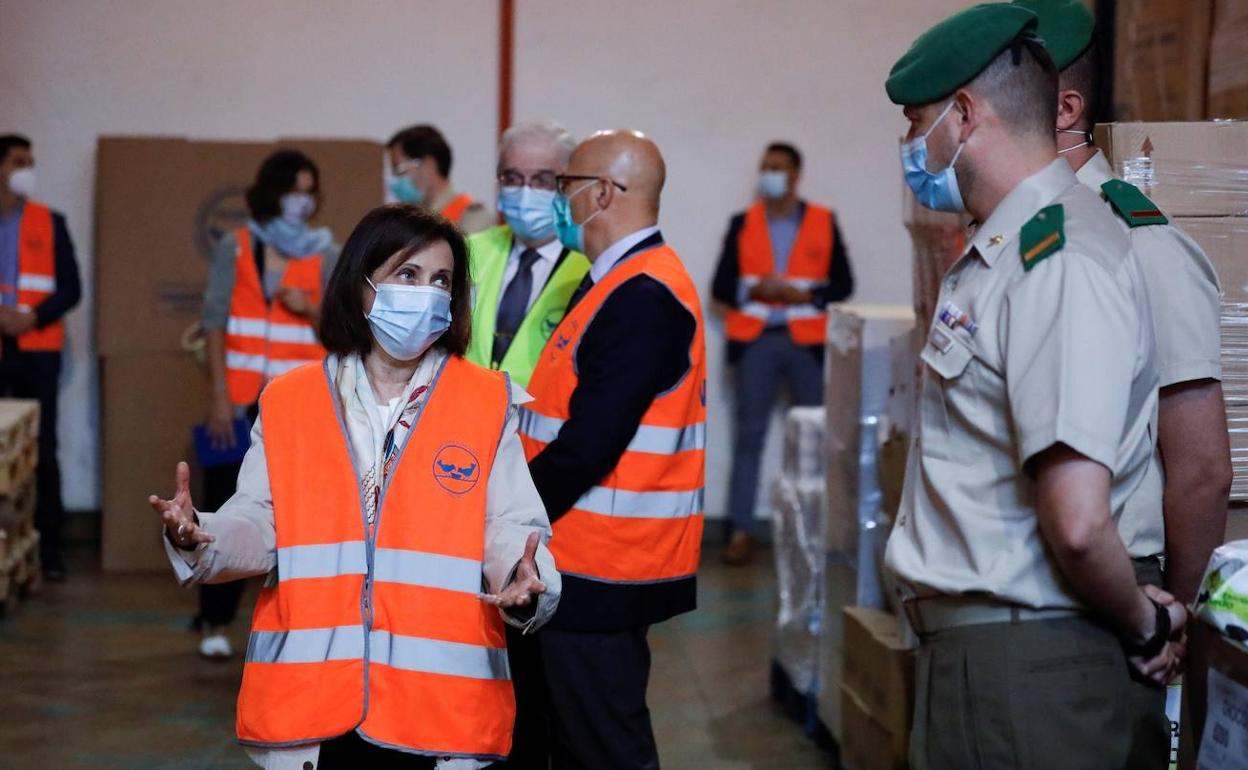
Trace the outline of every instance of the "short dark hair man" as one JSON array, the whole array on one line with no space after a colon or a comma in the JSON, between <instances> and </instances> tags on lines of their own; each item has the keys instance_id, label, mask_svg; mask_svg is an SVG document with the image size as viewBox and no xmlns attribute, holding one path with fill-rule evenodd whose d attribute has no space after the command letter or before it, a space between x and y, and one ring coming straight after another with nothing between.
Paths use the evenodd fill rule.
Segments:
<instances>
[{"instance_id":1,"label":"short dark hair man","mask_svg":"<svg viewBox=\"0 0 1248 770\"><path fill-rule=\"evenodd\" d=\"M31 199L35 188L35 164L31 140L18 134L0 135L0 397L38 399L41 410L39 454L36 476L36 526L40 533L41 558L45 576L53 580L63 579L65 567L61 550L63 511L57 448L57 411L59 379L65 334L63 316L79 302L81 294L79 273L72 242L62 215Z\"/></svg>"},{"instance_id":2,"label":"short dark hair man","mask_svg":"<svg viewBox=\"0 0 1248 770\"><path fill-rule=\"evenodd\" d=\"M1184 606L1156 586L1140 587L1114 522L1132 504L1160 506L1160 497L1148 490L1157 378L1147 291L1123 229L1055 151L1057 73L1037 34L1035 14L1015 5L992 2L961 11L924 33L892 68L885 89L911 124L900 157L907 183L924 206L968 213L979 223L963 256L947 272L921 357L924 365L918 434L911 447L904 494L885 557L920 645L911 763L915 770L960 770L987 762L1012 767L1165 769L1170 741L1163 685L1179 665Z\"/></svg>"},{"instance_id":3,"label":"short dark hair man","mask_svg":"<svg viewBox=\"0 0 1248 770\"><path fill-rule=\"evenodd\" d=\"M729 495L730 521L733 531L723 559L729 564L744 565L752 559L755 505L762 452L770 416L781 385L786 383L796 406L813 406L823 403L822 367L827 304L848 298L853 292L853 278L847 251L832 210L799 198L797 190L802 168L802 154L793 144L775 141L765 148L759 164L758 197L750 208L731 217L712 288L713 297L727 307L728 361L735 365L736 396L734 453Z\"/></svg>"},{"instance_id":4,"label":"short dark hair man","mask_svg":"<svg viewBox=\"0 0 1248 770\"><path fill-rule=\"evenodd\" d=\"M399 202L420 205L438 213L454 222L466 233L477 232L497 224L493 214L466 194L456 192L451 183L452 151L444 136L436 127L426 124L418 124L399 130L386 143L391 175L388 184L389 191Z\"/></svg>"}]
</instances>

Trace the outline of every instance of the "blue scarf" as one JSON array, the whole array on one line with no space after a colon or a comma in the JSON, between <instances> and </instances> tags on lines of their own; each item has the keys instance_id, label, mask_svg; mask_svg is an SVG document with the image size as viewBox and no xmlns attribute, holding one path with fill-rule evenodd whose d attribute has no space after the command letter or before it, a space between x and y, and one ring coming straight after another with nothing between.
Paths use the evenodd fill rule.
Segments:
<instances>
[{"instance_id":1,"label":"blue scarf","mask_svg":"<svg viewBox=\"0 0 1248 770\"><path fill-rule=\"evenodd\" d=\"M332 242L332 234L328 227L311 228L304 222L296 223L279 216L271 219L262 225L252 220L248 219L248 228L255 235L289 257L300 257L322 253Z\"/></svg>"}]
</instances>

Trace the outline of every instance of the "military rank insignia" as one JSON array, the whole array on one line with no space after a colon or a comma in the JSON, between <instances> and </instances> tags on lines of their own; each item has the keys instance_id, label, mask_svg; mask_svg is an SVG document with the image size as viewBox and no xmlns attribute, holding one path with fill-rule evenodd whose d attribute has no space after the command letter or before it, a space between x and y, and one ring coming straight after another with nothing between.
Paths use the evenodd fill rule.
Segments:
<instances>
[{"instance_id":1,"label":"military rank insignia","mask_svg":"<svg viewBox=\"0 0 1248 770\"><path fill-rule=\"evenodd\" d=\"M1101 186L1102 194L1119 216L1132 228L1145 225L1162 225L1168 223L1168 219L1148 197L1134 185L1118 179L1112 179Z\"/></svg>"},{"instance_id":2,"label":"military rank insignia","mask_svg":"<svg viewBox=\"0 0 1248 770\"><path fill-rule=\"evenodd\" d=\"M1064 224L1064 207L1060 204L1054 204L1043 209L1024 225L1020 232L1020 253L1025 271L1029 271L1037 264L1063 247L1065 243Z\"/></svg>"}]
</instances>

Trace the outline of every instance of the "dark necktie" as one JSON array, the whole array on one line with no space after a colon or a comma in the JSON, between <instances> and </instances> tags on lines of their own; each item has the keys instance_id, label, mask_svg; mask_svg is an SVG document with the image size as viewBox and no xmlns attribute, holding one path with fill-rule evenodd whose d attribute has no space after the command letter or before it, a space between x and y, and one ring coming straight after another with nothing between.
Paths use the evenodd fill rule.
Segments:
<instances>
[{"instance_id":1,"label":"dark necktie","mask_svg":"<svg viewBox=\"0 0 1248 770\"><path fill-rule=\"evenodd\" d=\"M570 314L572 310L594 285L593 279L590 274L586 274L582 281L572 295L564 315Z\"/></svg>"},{"instance_id":2,"label":"dark necktie","mask_svg":"<svg viewBox=\"0 0 1248 770\"><path fill-rule=\"evenodd\" d=\"M517 272L505 290L498 309L492 354L493 364L501 363L528 309L533 283L532 267L541 255L534 249L526 248L520 256Z\"/></svg>"}]
</instances>

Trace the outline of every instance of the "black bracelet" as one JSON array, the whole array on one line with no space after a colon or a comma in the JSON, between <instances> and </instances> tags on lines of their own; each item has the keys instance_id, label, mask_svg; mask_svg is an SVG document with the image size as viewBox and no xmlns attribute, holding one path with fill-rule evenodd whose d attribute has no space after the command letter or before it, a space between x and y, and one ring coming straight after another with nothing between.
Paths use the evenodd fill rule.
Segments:
<instances>
[{"instance_id":1,"label":"black bracelet","mask_svg":"<svg viewBox=\"0 0 1248 770\"><path fill-rule=\"evenodd\" d=\"M1129 655L1140 657L1146 660L1154 658L1164 649L1170 638L1172 629L1168 609L1151 598L1149 599L1156 609L1156 621L1154 634L1140 645L1130 641L1124 641L1124 647Z\"/></svg>"}]
</instances>

